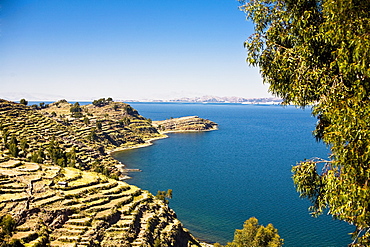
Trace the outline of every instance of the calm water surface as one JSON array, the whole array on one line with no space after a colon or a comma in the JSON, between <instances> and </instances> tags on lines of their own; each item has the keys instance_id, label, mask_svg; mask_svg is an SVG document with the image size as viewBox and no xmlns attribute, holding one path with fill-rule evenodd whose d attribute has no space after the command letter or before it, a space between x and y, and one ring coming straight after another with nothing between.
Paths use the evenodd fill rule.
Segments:
<instances>
[{"instance_id":1,"label":"calm water surface","mask_svg":"<svg viewBox=\"0 0 370 247\"><path fill-rule=\"evenodd\" d=\"M170 207L174 209L182 223L198 238L224 244L233 239L234 230L242 228L243 222L254 215L262 225L272 223L279 231L280 236L285 239L285 246L346 246L351 240L348 234L353 229L345 223L333 220L330 216L324 215L317 218L310 217L308 210L309 204L306 200L300 199L293 185L291 167L305 158L318 157L327 158L329 151L323 144L316 143L311 133L314 128L316 120L311 116L310 111L288 107L260 105L217 104L130 103L142 115L153 120L162 120L174 117L196 115L219 123L219 130L210 132L169 134L170 138L159 140L149 147L126 151L116 154L116 158L131 168L140 168L143 172L130 174L134 178L128 182L156 194L158 190L173 189L173 198L170 202Z\"/></svg>"}]
</instances>

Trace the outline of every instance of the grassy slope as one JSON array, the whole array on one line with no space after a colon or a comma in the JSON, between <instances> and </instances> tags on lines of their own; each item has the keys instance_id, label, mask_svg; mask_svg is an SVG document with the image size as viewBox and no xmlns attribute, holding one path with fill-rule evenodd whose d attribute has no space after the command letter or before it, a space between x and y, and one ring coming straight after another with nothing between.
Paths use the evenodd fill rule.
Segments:
<instances>
[{"instance_id":1,"label":"grassy slope","mask_svg":"<svg viewBox=\"0 0 370 247\"><path fill-rule=\"evenodd\" d=\"M134 110L126 104L113 102L102 107L90 106L83 107L83 118L72 118L67 110L72 106L65 102L60 102L46 109L37 111L22 105L0 100L0 217L9 214L16 220L16 226L10 234L1 235L2 239L7 242L19 239L22 244L29 246L101 246L140 246L146 244L150 246L159 241L165 246L186 246L190 242L197 245L197 243L176 218L175 214L168 206L157 200L149 193L127 183L113 179L122 175L118 162L106 153L111 149L139 144L147 139L161 136L148 120L142 117ZM90 139L92 130L97 135ZM16 142L17 152L11 146Z\"/></svg>"}]
</instances>

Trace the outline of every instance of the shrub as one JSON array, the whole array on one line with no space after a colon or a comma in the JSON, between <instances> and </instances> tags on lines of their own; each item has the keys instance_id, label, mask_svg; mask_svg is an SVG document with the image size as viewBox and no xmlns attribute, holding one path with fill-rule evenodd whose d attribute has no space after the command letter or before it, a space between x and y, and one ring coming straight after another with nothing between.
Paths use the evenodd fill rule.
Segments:
<instances>
[{"instance_id":1,"label":"shrub","mask_svg":"<svg viewBox=\"0 0 370 247\"><path fill-rule=\"evenodd\" d=\"M28 101L24 99L21 99L20 102L20 104L27 105L28 103Z\"/></svg>"}]
</instances>

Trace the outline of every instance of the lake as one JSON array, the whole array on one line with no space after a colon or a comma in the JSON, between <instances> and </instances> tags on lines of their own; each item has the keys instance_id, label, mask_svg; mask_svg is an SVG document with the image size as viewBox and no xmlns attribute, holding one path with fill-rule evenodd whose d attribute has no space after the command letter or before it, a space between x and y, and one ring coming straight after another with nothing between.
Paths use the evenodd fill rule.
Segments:
<instances>
[{"instance_id":1,"label":"lake","mask_svg":"<svg viewBox=\"0 0 370 247\"><path fill-rule=\"evenodd\" d=\"M292 106L285 107L274 105L210 104L150 103L129 103L142 115L153 120L161 120L178 117L194 115L211 120L219 124L219 130L207 132L169 134L169 138L158 140L152 146L115 153L115 158L126 164L128 168L138 168L143 171L139 173L131 173L132 179L127 182L156 194L158 190L173 189L173 197L169 204L181 221L197 238L211 242L218 242L224 244L232 240L235 229L241 229L244 221L254 216L264 225L271 223L277 228L286 246L302 246L312 247L345 246L351 242L349 234L354 228L343 222L336 221L326 214L313 219L308 213L309 201L300 199L292 181L291 167L300 161L313 157L327 158L330 151L321 143L317 143L312 135L316 120L311 114L310 109L303 110Z\"/></svg>"}]
</instances>

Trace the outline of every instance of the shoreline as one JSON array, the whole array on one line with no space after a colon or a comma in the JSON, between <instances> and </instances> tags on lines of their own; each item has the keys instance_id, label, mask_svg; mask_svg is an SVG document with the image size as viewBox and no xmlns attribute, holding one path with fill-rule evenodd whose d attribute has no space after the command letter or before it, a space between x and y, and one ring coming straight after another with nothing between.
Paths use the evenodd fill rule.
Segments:
<instances>
[{"instance_id":1,"label":"shoreline","mask_svg":"<svg viewBox=\"0 0 370 247\"><path fill-rule=\"evenodd\" d=\"M216 128L209 129L205 130L173 130L160 132L160 134L176 133L187 133L202 132L206 132L218 130L217 126Z\"/></svg>"},{"instance_id":2,"label":"shoreline","mask_svg":"<svg viewBox=\"0 0 370 247\"><path fill-rule=\"evenodd\" d=\"M126 147L122 147L116 148L107 152L107 154L112 155L110 156L118 161L114 156L114 154L128 150L135 149L152 146L154 143L154 141L168 138L171 137L165 134L180 133L184 133L205 132L217 130L218 130L218 127L206 130L178 130L168 131L158 132L164 136L153 138L151 138L145 141L145 143ZM214 247L214 245L206 240L202 239L200 239L194 236L195 239L199 241L201 247ZM125 167L127 166L119 161L123 166L123 170L126 170L126 174L127 173L131 172L128 170L131 170ZM123 180L127 180L131 179L131 177L127 175L125 175L123 179Z\"/></svg>"},{"instance_id":3,"label":"shoreline","mask_svg":"<svg viewBox=\"0 0 370 247\"><path fill-rule=\"evenodd\" d=\"M216 128L209 129L205 130L175 130L159 132L159 134L163 135L163 136L152 138L151 138L147 140L146 139L144 143L125 147L118 147L111 150L107 151L107 154L111 155L114 159L113 155L116 153L128 150L146 147L150 146L154 144L153 142L157 140L159 140L169 138L169 136L165 134L182 133L189 133L202 132L206 132L218 130L217 126Z\"/></svg>"},{"instance_id":4,"label":"shoreline","mask_svg":"<svg viewBox=\"0 0 370 247\"><path fill-rule=\"evenodd\" d=\"M140 148L146 147L150 146L154 144L153 142L157 140L164 139L168 138L170 136L164 135L160 137L151 138L147 140L145 140L145 142L141 144L136 144L131 146L123 147L118 147L111 150L107 151L107 154L110 155L114 158L113 155L116 153L128 150ZM162 134L161 132L160 134Z\"/></svg>"},{"instance_id":5,"label":"shoreline","mask_svg":"<svg viewBox=\"0 0 370 247\"><path fill-rule=\"evenodd\" d=\"M148 139L143 143L125 147L118 147L111 150L108 150L107 153L109 155L116 160L121 164L120 167L116 167L120 169L121 169L123 177L121 179L122 181L131 179L131 177L127 174L134 171L130 171L130 168L127 168L125 164L115 158L114 155L117 153L129 150L147 147L154 145L154 141L169 138L169 136L165 134L180 133L186 133L205 132L217 130L218 130L218 126L214 128L205 130L175 130L159 132L162 136L157 137ZM141 172L140 168L137 171Z\"/></svg>"}]
</instances>

